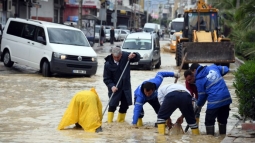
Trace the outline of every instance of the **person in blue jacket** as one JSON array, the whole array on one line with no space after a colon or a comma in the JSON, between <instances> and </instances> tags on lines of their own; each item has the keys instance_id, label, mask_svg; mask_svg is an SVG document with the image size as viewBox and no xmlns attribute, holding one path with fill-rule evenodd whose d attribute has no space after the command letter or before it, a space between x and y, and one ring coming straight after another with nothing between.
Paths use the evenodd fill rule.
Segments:
<instances>
[{"instance_id":1,"label":"person in blue jacket","mask_svg":"<svg viewBox=\"0 0 255 143\"><path fill-rule=\"evenodd\" d=\"M145 81L140 85L138 87L134 92L135 99L134 102L135 100L134 106L135 104L134 111L134 112L132 124L135 126L143 126L142 119L144 115L143 105L147 102L151 105L156 113L157 114L159 110L160 106L159 102L158 101L157 94L158 94L157 90L161 84L163 80L164 77L174 77L179 78L179 73L170 72L166 72L160 71L162 72L157 72L156 76L153 78Z\"/></svg>"},{"instance_id":2,"label":"person in blue jacket","mask_svg":"<svg viewBox=\"0 0 255 143\"><path fill-rule=\"evenodd\" d=\"M226 84L223 78L223 76L229 72L229 68L226 66L218 66L214 64L209 66L202 66L196 63L193 63L190 68L190 69L193 73L195 76L195 82L197 87L198 93L198 99L197 104L198 108L201 108L205 103L207 100L207 105L205 121L206 131L208 135L214 135L214 131L215 119L217 118L218 123L219 127L219 133L222 134L226 134L226 130L227 120L229 116L230 106L232 102L231 96Z\"/></svg>"}]
</instances>

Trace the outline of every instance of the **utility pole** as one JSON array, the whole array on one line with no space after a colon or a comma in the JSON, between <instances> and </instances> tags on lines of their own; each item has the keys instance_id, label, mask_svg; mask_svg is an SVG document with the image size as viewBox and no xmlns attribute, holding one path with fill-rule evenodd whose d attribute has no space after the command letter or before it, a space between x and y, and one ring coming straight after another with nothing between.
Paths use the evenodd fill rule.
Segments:
<instances>
[{"instance_id":1,"label":"utility pole","mask_svg":"<svg viewBox=\"0 0 255 143\"><path fill-rule=\"evenodd\" d=\"M117 26L117 0L115 0L115 8L114 6L115 12L114 11L115 15L114 20L115 18L114 23L114 28L118 27Z\"/></svg>"},{"instance_id":2,"label":"utility pole","mask_svg":"<svg viewBox=\"0 0 255 143\"><path fill-rule=\"evenodd\" d=\"M78 25L79 29L82 29L82 0L79 0L79 13L78 17L79 21L78 19Z\"/></svg>"},{"instance_id":3,"label":"utility pole","mask_svg":"<svg viewBox=\"0 0 255 143\"><path fill-rule=\"evenodd\" d=\"M136 26L136 3L133 3L134 9L134 29ZM135 2L136 2L136 1L135 0Z\"/></svg>"},{"instance_id":4,"label":"utility pole","mask_svg":"<svg viewBox=\"0 0 255 143\"><path fill-rule=\"evenodd\" d=\"M28 7L29 3L30 2L26 1L26 18L29 19L28 16Z\"/></svg>"},{"instance_id":5,"label":"utility pole","mask_svg":"<svg viewBox=\"0 0 255 143\"><path fill-rule=\"evenodd\" d=\"M151 4L151 1L149 0L147 2L148 6L147 7L147 14L146 23L150 22L149 21L148 19L149 17L149 12Z\"/></svg>"},{"instance_id":6,"label":"utility pole","mask_svg":"<svg viewBox=\"0 0 255 143\"><path fill-rule=\"evenodd\" d=\"M161 17L162 13L162 4L160 2L159 7L159 24L161 27L161 23L162 15Z\"/></svg>"}]
</instances>

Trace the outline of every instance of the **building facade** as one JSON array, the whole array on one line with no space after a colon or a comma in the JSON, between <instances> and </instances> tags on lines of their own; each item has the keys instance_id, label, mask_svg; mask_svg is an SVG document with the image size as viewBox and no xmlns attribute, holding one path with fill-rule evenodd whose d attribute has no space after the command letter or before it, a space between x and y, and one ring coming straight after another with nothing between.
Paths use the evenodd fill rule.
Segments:
<instances>
[{"instance_id":1,"label":"building facade","mask_svg":"<svg viewBox=\"0 0 255 143\"><path fill-rule=\"evenodd\" d=\"M36 19L41 20L58 23L63 23L63 22L64 0L15 0L0 0L0 21L2 25L5 25L6 21L11 17L15 17L27 19Z\"/></svg>"}]
</instances>

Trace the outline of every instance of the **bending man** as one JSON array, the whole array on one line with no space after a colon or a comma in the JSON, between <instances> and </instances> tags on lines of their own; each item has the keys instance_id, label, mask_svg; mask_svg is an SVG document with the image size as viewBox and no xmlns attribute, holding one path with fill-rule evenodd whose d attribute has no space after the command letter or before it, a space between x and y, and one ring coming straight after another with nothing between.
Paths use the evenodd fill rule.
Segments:
<instances>
[{"instance_id":1,"label":"bending man","mask_svg":"<svg viewBox=\"0 0 255 143\"><path fill-rule=\"evenodd\" d=\"M143 105L147 102L152 106L156 114L158 113L160 106L157 95L158 94L157 90L161 84L163 80L164 77L174 77L179 78L179 73L169 72L158 72L154 78L145 81L135 90L134 94L135 98L135 104L134 111L133 120L132 124L136 126L142 126L142 119L144 115Z\"/></svg>"},{"instance_id":2,"label":"bending man","mask_svg":"<svg viewBox=\"0 0 255 143\"><path fill-rule=\"evenodd\" d=\"M225 82L223 78L224 75L229 72L229 71L228 67L224 66L218 66L214 64L209 66L202 66L196 63L193 63L190 68L190 69L193 73L195 76L197 89L198 91L198 99L197 104L198 108L201 108L205 103L207 100L207 105L205 121L206 130L207 134L214 135L214 129L215 121L216 117L219 124L219 133L222 134L226 134L226 130L227 120L229 116L230 105L232 101L229 91Z\"/></svg>"},{"instance_id":3,"label":"bending man","mask_svg":"<svg viewBox=\"0 0 255 143\"><path fill-rule=\"evenodd\" d=\"M199 132L194 113L192 103L192 97L190 93L183 85L179 84L169 84L163 86L159 88L158 93L158 99L161 106L158 113L158 117L157 121L158 125L158 130L159 134L165 134L165 127L166 121L172 114L178 107L183 115L176 120L178 124L183 124L183 120L184 116L188 124L192 131L192 134L197 135L199 134Z\"/></svg>"}]
</instances>

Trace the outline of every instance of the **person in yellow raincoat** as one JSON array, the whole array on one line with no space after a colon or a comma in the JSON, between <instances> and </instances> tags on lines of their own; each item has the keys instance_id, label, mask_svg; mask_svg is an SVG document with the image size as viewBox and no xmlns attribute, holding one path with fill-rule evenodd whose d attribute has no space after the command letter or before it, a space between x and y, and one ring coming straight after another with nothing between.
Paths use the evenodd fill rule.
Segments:
<instances>
[{"instance_id":1,"label":"person in yellow raincoat","mask_svg":"<svg viewBox=\"0 0 255 143\"><path fill-rule=\"evenodd\" d=\"M101 132L102 130L101 126L102 124L102 104L98 95L95 89L93 88L90 90L84 90L77 93L74 96L69 104L69 105L63 116L61 121L58 127L59 131L70 125L75 124L77 128L78 127L82 127L86 132Z\"/></svg>"}]
</instances>

